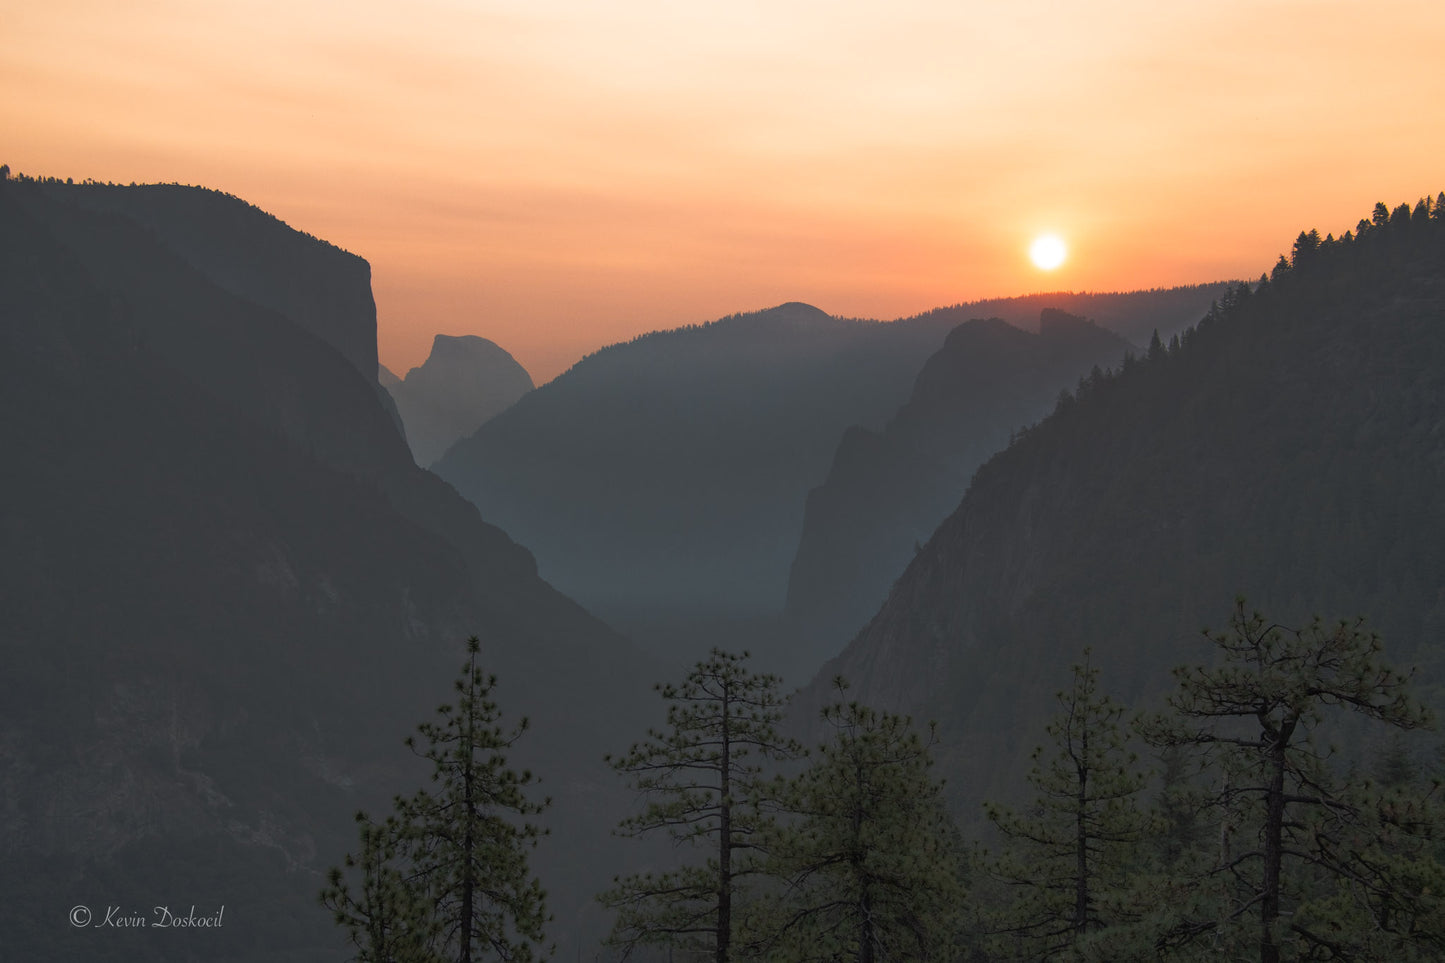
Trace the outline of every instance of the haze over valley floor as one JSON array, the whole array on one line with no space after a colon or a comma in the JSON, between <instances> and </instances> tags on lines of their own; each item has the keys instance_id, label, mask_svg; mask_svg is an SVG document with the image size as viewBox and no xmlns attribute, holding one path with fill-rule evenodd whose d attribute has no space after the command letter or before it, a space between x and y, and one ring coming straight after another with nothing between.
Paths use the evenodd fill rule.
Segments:
<instances>
[{"instance_id":1,"label":"haze over valley floor","mask_svg":"<svg viewBox=\"0 0 1445 963\"><path fill-rule=\"evenodd\" d=\"M596 894L626 892L692 850L611 833L640 823L634 761L690 672L730 679L732 656L707 670L709 645L753 652L737 677L786 735L825 750L776 774L797 778L777 846L801 861L805 805L843 772L825 764L867 731L914 761L888 778L922 804L923 849L1020 825L981 817L983 803L1026 798L1030 756L1063 691L1094 707L1101 690L1134 709L1163 709L1173 666L1209 659L1200 624L1264 638L1230 602L1240 592L1287 627L1288 645L1338 645L1349 659L1377 659L1367 633L1316 634L1308 616L1367 614L1420 704L1440 710L1445 683L1445 518L1441 514L1445 196L1375 210L1351 228L1300 232L1258 280L1122 293L1039 295L947 307L889 323L839 318L800 301L645 335L599 350L538 389L504 346L472 336L437 336L429 362L384 385L368 263L233 197L192 187L74 184L11 175L0 181L0 306L11 375L0 384L4 444L12 456L0 495L7 548L0 630L8 667L0 700L5 761L0 847L9 866L0 921L22 955L225 959L342 958L346 937L315 904L329 869L358 847L356 810L423 823L427 766L400 743L447 698L470 635L508 727L526 715L505 764L537 774L549 807L513 809L551 831L523 861L549 892L547 938L565 958L642 924ZM1366 821L1365 760L1394 752L1393 787L1412 792L1435 775L1436 734L1394 742L1416 726L1403 701L1370 717L1391 729L1331 722L1341 804ZM1008 867L974 863L972 889L959 890L952 848L908 884L936 932L984 954L1011 902L988 888ZM182 899L227 906L226 925L187 944L64 922L69 908ZM1162 873L1192 899L1207 891L1185 862L1212 858L1180 824L1171 836L1140 835L1111 900ZM1192 918L1097 919L1110 940L1191 934ZM1334 877L1308 872L1298 918L1334 913ZM1414 906L1415 931L1380 930L1394 947L1437 947L1430 906ZM1140 805L1168 805L1150 774L1113 759ZM769 928L751 894L739 888L739 927ZM938 722L930 741L913 743L903 716ZM761 668L781 669L789 682L748 681ZM1213 691L1207 673L1175 700ZM1409 873L1430 871L1405 839Z\"/></svg>"}]
</instances>

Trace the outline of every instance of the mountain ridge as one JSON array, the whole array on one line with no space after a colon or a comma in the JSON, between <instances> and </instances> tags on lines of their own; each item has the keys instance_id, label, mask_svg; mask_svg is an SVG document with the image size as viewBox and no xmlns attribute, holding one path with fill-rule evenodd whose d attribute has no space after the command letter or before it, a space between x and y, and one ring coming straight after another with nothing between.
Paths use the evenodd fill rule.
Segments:
<instances>
[{"instance_id":1,"label":"mountain ridge","mask_svg":"<svg viewBox=\"0 0 1445 963\"><path fill-rule=\"evenodd\" d=\"M728 625L756 637L758 648L775 646L763 622L775 621L785 605L789 570L798 547L807 492L825 477L839 439L852 424L879 431L907 397L920 368L958 322L960 307L893 322L839 318L800 301L638 337L591 354L453 447L434 468L494 521L536 554L543 576L631 635L653 639L655 648L672 648L695 636L704 651ZM1218 285L1162 293L1173 307L1157 319L1160 328L1181 321L1180 310L1202 315ZM1159 303L1160 291L1114 298L1088 297L1117 317L1137 317ZM1023 299L1037 317L1037 299Z\"/></svg>"},{"instance_id":2,"label":"mountain ridge","mask_svg":"<svg viewBox=\"0 0 1445 963\"><path fill-rule=\"evenodd\" d=\"M591 355L455 445L436 465L436 471L539 556L545 577L604 613L612 603L668 598L762 610L779 607L798 498L846 422L868 417L903 393L906 380L943 332L940 326L916 328L883 352L875 339L891 334L881 324L833 318L810 306L795 303L697 326L652 333ZM840 371L862 370L842 385ZM708 545L709 559L686 546Z\"/></svg>"},{"instance_id":3,"label":"mountain ridge","mask_svg":"<svg viewBox=\"0 0 1445 963\"><path fill-rule=\"evenodd\" d=\"M1365 613L1386 637L1392 662L1419 665L1417 692L1438 707L1445 677L1445 510L1435 496L1445 476L1445 213L1444 199L1385 210L1338 240L1302 232L1291 255L1256 286L1240 285L1177 343L1158 344L1114 373L1090 375L1045 418L980 468L961 503L912 560L877 613L799 698L800 719L823 698L834 673L853 679L860 700L939 721L940 759L963 819L977 821L981 798L1006 798L1022 780L1037 718L1046 718L1052 693L1087 646L1110 691L1127 704L1147 705L1168 689L1170 666L1202 657L1198 627L1222 623L1236 594L1283 622Z\"/></svg>"},{"instance_id":4,"label":"mountain ridge","mask_svg":"<svg viewBox=\"0 0 1445 963\"><path fill-rule=\"evenodd\" d=\"M1006 445L1012 432L1033 422L1048 411L1061 392L1095 367L1117 365L1132 346L1125 340L1080 317L1046 307L1035 335L996 318L966 321L950 331L942 347L922 365L910 396L880 432L856 426L843 435L826 478L808 493L802 531L790 571L785 613L790 629L818 654L866 621L918 546L958 504L977 465Z\"/></svg>"}]
</instances>

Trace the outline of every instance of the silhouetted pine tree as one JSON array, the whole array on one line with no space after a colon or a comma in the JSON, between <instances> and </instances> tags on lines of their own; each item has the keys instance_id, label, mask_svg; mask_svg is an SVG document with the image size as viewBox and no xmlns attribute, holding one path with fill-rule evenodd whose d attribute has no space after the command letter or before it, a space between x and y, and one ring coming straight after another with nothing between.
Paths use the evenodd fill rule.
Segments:
<instances>
[{"instance_id":1,"label":"silhouetted pine tree","mask_svg":"<svg viewBox=\"0 0 1445 963\"><path fill-rule=\"evenodd\" d=\"M432 950L437 939L436 921L423 894L409 882L410 871L400 856L401 827L394 815L379 825L358 812L361 852L345 857L344 866L330 869L327 887L321 892L321 902L333 911L336 924L345 927L357 949L356 963L391 963L395 961L429 961L442 959ZM353 892L349 878L353 876L357 891Z\"/></svg>"},{"instance_id":2,"label":"silhouetted pine tree","mask_svg":"<svg viewBox=\"0 0 1445 963\"><path fill-rule=\"evenodd\" d=\"M1001 957L1033 960L1067 958L1087 934L1132 920L1140 914L1129 908L1125 890L1131 874L1141 869L1141 844L1155 824L1137 801L1147 779L1135 755L1126 748L1126 732L1121 724L1124 708L1098 692L1098 670L1088 665L1088 651L1083 664L1074 666L1071 687L1056 694L1061 709L1046 729L1052 746L1036 748L1029 780L1036 794L1022 813L989 803L986 813L1006 839L1002 853L987 863L987 871L1008 889L1004 905L989 922L994 953Z\"/></svg>"},{"instance_id":3,"label":"silhouetted pine tree","mask_svg":"<svg viewBox=\"0 0 1445 963\"><path fill-rule=\"evenodd\" d=\"M1302 629L1291 629L1247 612L1241 599L1226 633L1206 633L1222 660L1216 667L1180 667L1178 692L1169 699L1175 715L1150 721L1147 735L1157 746L1196 749L1214 787L1205 802L1212 822L1219 827L1217 853L1196 891L1203 897L1164 933L1161 947L1196 947L1203 953L1275 963L1283 959L1399 959L1425 942L1436 952L1443 949L1439 898L1422 903L1414 889L1440 876L1440 867L1417 860L1429 848L1419 839L1435 818L1429 806L1368 787L1342 786L1311 737L1329 709L1347 710L1403 730L1425 726L1426 715L1404 690L1408 677L1382 663L1380 640L1355 619L1327 627L1317 619Z\"/></svg>"},{"instance_id":4,"label":"silhouetted pine tree","mask_svg":"<svg viewBox=\"0 0 1445 963\"><path fill-rule=\"evenodd\" d=\"M361 873L360 892L353 895L342 869L333 869L322 900L350 932L363 960L470 961L486 959L523 962L536 958L548 917L540 881L529 873L528 854L543 831L525 818L542 813L550 801L532 802L525 792L534 777L508 767L505 753L528 727L525 719L508 731L499 724L500 710L490 696L497 680L478 667L479 639L468 639L468 660L455 684L456 701L438 707L439 720L418 726L422 744L410 736L405 744L433 763L432 789L396 799L396 814L379 826L360 815L362 854L347 857L346 867Z\"/></svg>"},{"instance_id":5,"label":"silhouetted pine tree","mask_svg":"<svg viewBox=\"0 0 1445 963\"><path fill-rule=\"evenodd\" d=\"M678 684L656 686L668 706L666 729L654 730L622 756L607 761L652 800L641 814L623 821L618 832L634 836L662 831L697 854L694 862L675 871L638 874L615 880L615 886L598 897L617 914L610 942L629 950L640 944L664 944L708 953L719 963L737 958L733 945L737 921L734 904L741 879L759 873L756 845L767 829L771 817L764 812L773 784L763 771L765 760L797 757L802 748L775 731L784 706L775 675L753 673L744 665L749 653L738 655L715 649Z\"/></svg>"},{"instance_id":6,"label":"silhouetted pine tree","mask_svg":"<svg viewBox=\"0 0 1445 963\"><path fill-rule=\"evenodd\" d=\"M762 927L767 960L822 961L953 960L963 906L961 845L943 802L941 783L932 777L929 747L905 716L878 711L855 702L838 702L822 710L823 719L833 730L832 738L818 748L813 764L788 786L784 802L793 815L770 842L769 871L787 884L775 901L769 902ZM837 678L839 696L848 686Z\"/></svg>"}]
</instances>

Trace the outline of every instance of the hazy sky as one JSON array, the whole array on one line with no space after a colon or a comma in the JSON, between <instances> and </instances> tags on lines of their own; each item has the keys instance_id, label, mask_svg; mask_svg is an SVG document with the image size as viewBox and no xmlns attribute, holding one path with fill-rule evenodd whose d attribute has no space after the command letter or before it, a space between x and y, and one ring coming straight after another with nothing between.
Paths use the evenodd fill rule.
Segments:
<instances>
[{"instance_id":1,"label":"hazy sky","mask_svg":"<svg viewBox=\"0 0 1445 963\"><path fill-rule=\"evenodd\" d=\"M891 318L974 298L1057 289L1117 290L1259 275L1304 227L1342 233L1381 199L1392 205L1445 187L1445 2L1204 0L757 2L245 0L0 0L0 161L28 174L116 181L178 181L225 189L372 262L382 360L399 373L424 359L434 332L484 334L507 348L542 382L597 346L639 333L799 299L841 315ZM1046 275L1027 260L1030 239L1047 229L1069 241L1070 261Z\"/></svg>"}]
</instances>

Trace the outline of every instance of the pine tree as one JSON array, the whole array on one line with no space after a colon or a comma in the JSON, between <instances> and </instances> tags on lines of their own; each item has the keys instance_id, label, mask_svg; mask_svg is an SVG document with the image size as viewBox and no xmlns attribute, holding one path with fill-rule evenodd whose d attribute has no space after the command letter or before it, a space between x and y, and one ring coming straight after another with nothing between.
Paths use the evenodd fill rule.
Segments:
<instances>
[{"instance_id":1,"label":"pine tree","mask_svg":"<svg viewBox=\"0 0 1445 963\"><path fill-rule=\"evenodd\" d=\"M1156 362L1162 359L1165 355L1165 347L1159 335L1158 329L1156 327L1152 333L1146 355L1147 360L1151 362Z\"/></svg>"},{"instance_id":2,"label":"pine tree","mask_svg":"<svg viewBox=\"0 0 1445 963\"><path fill-rule=\"evenodd\" d=\"M1088 651L1083 665L1074 665L1071 686L1056 695L1061 711L1045 729L1052 741L1052 751L1037 747L1029 781L1037 794L1023 813L990 803L985 813L1004 836L1004 850L987 868L1009 890L1005 905L993 922L994 948L999 955L1033 960L1066 957L1087 934L1132 920L1123 895L1129 873L1137 869L1141 843L1150 832L1154 820L1137 804L1147 776L1127 748L1122 719L1124 708L1098 692L1098 670L1088 665Z\"/></svg>"},{"instance_id":3,"label":"pine tree","mask_svg":"<svg viewBox=\"0 0 1445 963\"><path fill-rule=\"evenodd\" d=\"M395 814L379 827L361 814L361 856L347 856L346 867L361 873L360 895L351 894L344 870L334 869L322 897L369 961L497 960L522 962L533 960L548 919L541 883L529 874L528 855L543 831L527 819L543 812L549 801L533 802L526 793L534 777L508 767L505 753L528 727L525 719L509 731L500 725L501 712L490 696L497 680L478 667L479 639L468 639L468 660L456 682L456 703L439 706L437 721L420 724L421 744L412 736L405 744L433 764L432 788L395 801Z\"/></svg>"},{"instance_id":4,"label":"pine tree","mask_svg":"<svg viewBox=\"0 0 1445 963\"><path fill-rule=\"evenodd\" d=\"M841 701L824 709L822 715L834 734L815 754L816 761L791 784L785 798L795 820L781 827L771 847L770 871L787 883L774 905L766 946L767 959L795 961L919 961L952 959L962 901L961 847L942 800L942 784L932 777L929 747L905 716L881 712L858 703ZM847 688L840 678L834 681L840 694Z\"/></svg>"},{"instance_id":5,"label":"pine tree","mask_svg":"<svg viewBox=\"0 0 1445 963\"><path fill-rule=\"evenodd\" d=\"M1320 868L1332 877L1333 885L1304 900L1293 915L1290 928L1300 936L1312 959L1389 960L1393 963L1423 963L1445 958L1445 827L1445 809L1438 798L1439 784L1427 787L1405 784L1389 787L1367 783L1346 787L1334 807L1315 813L1310 826L1320 840Z\"/></svg>"},{"instance_id":6,"label":"pine tree","mask_svg":"<svg viewBox=\"0 0 1445 963\"><path fill-rule=\"evenodd\" d=\"M1391 827L1391 805L1342 783L1310 736L1325 720L1326 710L1343 710L1407 731L1427 724L1426 715L1405 692L1408 677L1383 664L1379 637L1365 631L1361 620L1342 621L1328 628L1317 618L1301 630L1288 628L1247 612L1240 599L1226 633L1205 633L1222 658L1218 666L1178 668L1179 690L1170 700L1175 716L1156 719L1147 728L1155 745L1195 749L1214 786L1205 802L1213 823L1219 827L1217 854L1198 890L1209 898L1203 908L1178 921L1163 938L1163 946L1201 945L1206 954L1250 955L1266 963L1288 958L1355 959L1346 949L1361 936L1342 929L1345 920L1301 911L1330 904L1334 894L1353 891L1368 927L1387 933L1393 926L1388 908L1409 899L1399 885L1413 874L1388 870L1371 853L1383 846L1401 849L1414 821Z\"/></svg>"},{"instance_id":7,"label":"pine tree","mask_svg":"<svg viewBox=\"0 0 1445 963\"><path fill-rule=\"evenodd\" d=\"M713 649L709 657L696 665L681 684L655 687L668 704L666 730L654 730L622 756L607 761L652 800L641 814L623 821L618 832L632 837L661 831L695 854L695 861L676 870L623 877L598 898L617 913L610 942L628 951L640 944L664 944L705 952L721 963L734 959L735 897L743 880L759 872L758 844L766 833L770 817L765 812L773 784L764 771L765 761L799 756L801 748L775 731L784 706L777 676L753 673L745 665L748 657Z\"/></svg>"},{"instance_id":8,"label":"pine tree","mask_svg":"<svg viewBox=\"0 0 1445 963\"><path fill-rule=\"evenodd\" d=\"M357 813L361 846L359 854L345 856L344 869L336 866L328 872L328 885L321 894L322 903L333 911L335 922L346 929L358 950L357 963L391 963L396 960L417 963L441 959L430 950L436 939L435 922L419 890L408 883L406 871L398 855L402 829L394 815L378 825L363 812ZM357 893L351 892L348 875L359 876Z\"/></svg>"}]
</instances>

